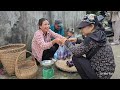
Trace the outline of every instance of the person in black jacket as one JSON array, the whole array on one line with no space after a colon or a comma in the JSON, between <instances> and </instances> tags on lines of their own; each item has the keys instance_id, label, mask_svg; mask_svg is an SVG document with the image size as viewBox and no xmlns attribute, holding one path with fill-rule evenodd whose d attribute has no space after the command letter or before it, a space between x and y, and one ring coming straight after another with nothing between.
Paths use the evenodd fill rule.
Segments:
<instances>
[{"instance_id":1,"label":"person in black jacket","mask_svg":"<svg viewBox=\"0 0 120 90\"><path fill-rule=\"evenodd\" d=\"M84 17L79 26L78 29L80 29L82 33L85 37L83 41L77 38L75 38L65 39L67 38L61 39L61 43L67 46L73 54L72 60L73 62L73 66L74 64L78 72L82 79L110 79L113 74L115 70L115 65L116 67L114 60L114 55L111 47L107 42L106 35L103 29L99 27L99 23L97 18L96 15L92 14L89 14ZM75 42L80 45L73 45L69 42ZM68 61L67 64L68 66ZM84 55L86 56L83 56Z\"/></svg>"}]
</instances>

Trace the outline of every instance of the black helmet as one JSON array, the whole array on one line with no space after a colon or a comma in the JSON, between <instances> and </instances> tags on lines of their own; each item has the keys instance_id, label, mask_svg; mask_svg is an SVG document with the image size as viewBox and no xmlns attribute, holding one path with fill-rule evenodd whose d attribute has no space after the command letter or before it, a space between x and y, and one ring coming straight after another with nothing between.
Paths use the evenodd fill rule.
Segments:
<instances>
[{"instance_id":1,"label":"black helmet","mask_svg":"<svg viewBox=\"0 0 120 90\"><path fill-rule=\"evenodd\" d=\"M88 14L84 16L84 17L80 23L78 27L78 29L80 29L85 27L91 24L95 24L93 25L97 26L99 22L97 16L94 14Z\"/></svg>"}]
</instances>

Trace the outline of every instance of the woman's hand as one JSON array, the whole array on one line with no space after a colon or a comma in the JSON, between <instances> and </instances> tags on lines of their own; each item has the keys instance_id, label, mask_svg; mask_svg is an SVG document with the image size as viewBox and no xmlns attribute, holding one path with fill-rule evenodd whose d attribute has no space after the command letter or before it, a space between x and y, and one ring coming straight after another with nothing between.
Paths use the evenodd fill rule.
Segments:
<instances>
[{"instance_id":1,"label":"woman's hand","mask_svg":"<svg viewBox=\"0 0 120 90\"><path fill-rule=\"evenodd\" d=\"M52 41L53 46L55 43L60 44L62 44L60 40L62 39L57 38L53 40Z\"/></svg>"},{"instance_id":2,"label":"woman's hand","mask_svg":"<svg viewBox=\"0 0 120 90\"><path fill-rule=\"evenodd\" d=\"M68 41L72 42L76 42L77 40L77 38L69 38Z\"/></svg>"},{"instance_id":3,"label":"woman's hand","mask_svg":"<svg viewBox=\"0 0 120 90\"><path fill-rule=\"evenodd\" d=\"M63 46L64 44L67 39L68 38L63 37L65 38L61 38L60 41Z\"/></svg>"}]
</instances>

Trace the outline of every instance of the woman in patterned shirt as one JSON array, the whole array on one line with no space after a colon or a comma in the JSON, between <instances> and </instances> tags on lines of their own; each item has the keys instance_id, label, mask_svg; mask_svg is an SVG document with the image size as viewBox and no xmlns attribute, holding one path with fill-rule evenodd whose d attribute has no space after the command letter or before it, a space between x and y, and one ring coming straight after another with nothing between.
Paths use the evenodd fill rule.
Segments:
<instances>
[{"instance_id":1,"label":"woman in patterned shirt","mask_svg":"<svg viewBox=\"0 0 120 90\"><path fill-rule=\"evenodd\" d=\"M82 29L81 30L82 33L85 37L83 41L79 39L72 38L68 39L61 39L61 42L67 46L71 51L73 54L72 60L73 62L73 66L74 64L78 72L82 79L110 79L113 74L115 70L115 65L113 52L111 46L107 43L106 36L105 32L104 32L103 28L99 28L99 23L97 18L96 15L92 14L89 14L84 17L79 26L78 29ZM75 46L70 43L71 41L74 42L78 43L80 45L75 45ZM83 56L84 54L85 56L85 57Z\"/></svg>"},{"instance_id":2,"label":"woman in patterned shirt","mask_svg":"<svg viewBox=\"0 0 120 90\"><path fill-rule=\"evenodd\" d=\"M39 30L36 31L32 40L32 53L37 60L38 61L37 63L38 65L40 61L43 60L49 60L51 59L58 48L59 47L58 43L59 45L60 41L59 39L64 37L54 32L50 29L49 30L50 26L48 20L44 18L40 18L42 19L39 19L38 26L39 26ZM50 40L53 38L55 38L54 40Z\"/></svg>"}]
</instances>

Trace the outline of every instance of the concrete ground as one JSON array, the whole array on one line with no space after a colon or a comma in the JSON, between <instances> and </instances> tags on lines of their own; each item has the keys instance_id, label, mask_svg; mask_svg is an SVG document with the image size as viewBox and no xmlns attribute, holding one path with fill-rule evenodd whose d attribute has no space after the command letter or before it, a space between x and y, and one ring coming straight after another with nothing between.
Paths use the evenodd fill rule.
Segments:
<instances>
[{"instance_id":1,"label":"concrete ground","mask_svg":"<svg viewBox=\"0 0 120 90\"><path fill-rule=\"evenodd\" d=\"M115 72L111 79L120 79L120 45L114 45L116 46L112 46L113 51L115 59L116 67ZM70 73L62 71L58 69L54 66L55 74L55 75L53 79L81 79L81 77L77 74L79 73ZM16 76L9 76L5 71L4 69L4 74L2 75L0 75L0 79L17 79ZM39 66L39 71L37 77L37 79L42 79L42 68L43 67Z\"/></svg>"},{"instance_id":2,"label":"concrete ground","mask_svg":"<svg viewBox=\"0 0 120 90\"><path fill-rule=\"evenodd\" d=\"M120 45L114 45L116 46L112 46L113 51L115 60L116 66L115 72L111 79L120 79Z\"/></svg>"}]
</instances>

